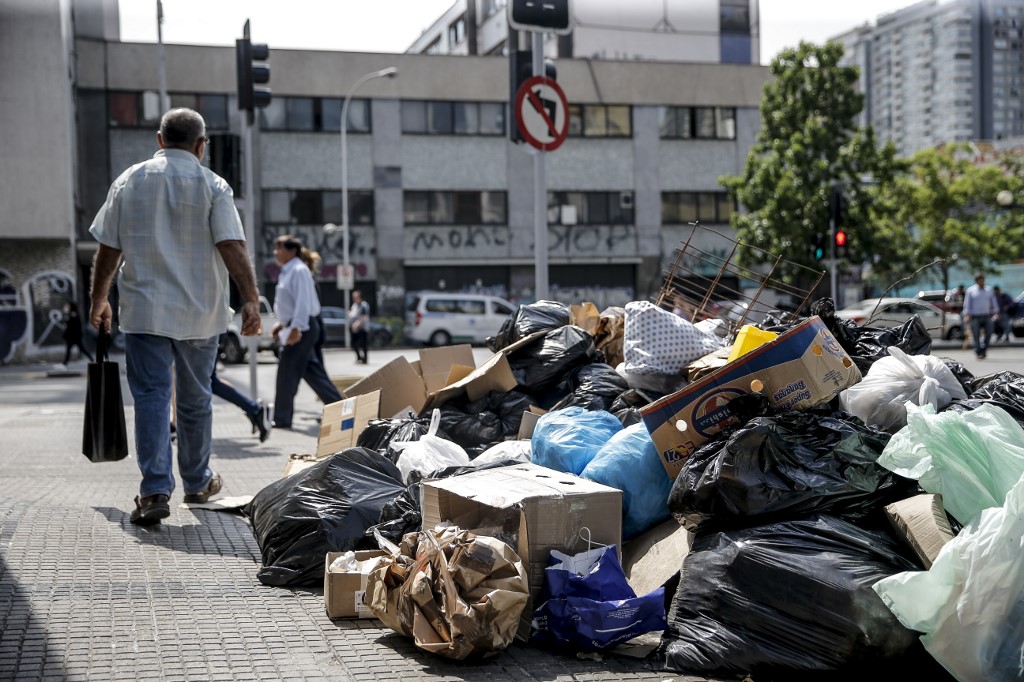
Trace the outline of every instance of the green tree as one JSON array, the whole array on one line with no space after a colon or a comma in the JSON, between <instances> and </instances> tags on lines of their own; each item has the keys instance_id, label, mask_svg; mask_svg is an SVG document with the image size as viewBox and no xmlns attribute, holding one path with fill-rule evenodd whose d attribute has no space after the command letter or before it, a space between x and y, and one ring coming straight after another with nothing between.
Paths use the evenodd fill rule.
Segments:
<instances>
[{"instance_id":1,"label":"green tree","mask_svg":"<svg viewBox=\"0 0 1024 682\"><path fill-rule=\"evenodd\" d=\"M964 142L920 150L911 157L908 171L879 189L879 198L895 209L877 224L881 239L903 244L909 240L910 248L903 256L908 262L911 271L937 259L950 259L954 256L972 270L994 270L993 265L1019 259L1024 251L1024 215L1021 208L1002 210L996 206L996 197L1000 191L1009 190L1019 204L1024 198L1019 158L1004 157L994 162L978 163L971 147Z\"/></svg>"},{"instance_id":2,"label":"green tree","mask_svg":"<svg viewBox=\"0 0 1024 682\"><path fill-rule=\"evenodd\" d=\"M765 86L760 107L761 126L756 143L749 152L742 175L722 177L720 181L748 212L734 215L732 221L740 241L818 270L826 265L815 261L811 249L816 233L829 238L829 197L833 183L841 185L847 200L847 230L850 236L849 259L856 263L879 249L877 236L871 227L879 214L892 210L893 206L875 200L876 186L891 181L901 167L891 143L879 149L872 129L857 128L856 118L863 108L864 97L855 90L859 74L855 67L841 66L842 46L831 42L821 46L803 42L796 48L783 51L771 63L770 70L774 78ZM752 250L738 254L745 265L755 264L762 255Z\"/></svg>"}]
</instances>

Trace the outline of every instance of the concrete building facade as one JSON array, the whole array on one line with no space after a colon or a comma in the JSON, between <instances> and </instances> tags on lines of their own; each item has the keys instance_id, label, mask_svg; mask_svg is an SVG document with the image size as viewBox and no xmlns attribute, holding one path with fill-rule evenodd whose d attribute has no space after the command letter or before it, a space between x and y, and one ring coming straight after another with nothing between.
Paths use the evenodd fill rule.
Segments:
<instances>
[{"instance_id":1,"label":"concrete building facade","mask_svg":"<svg viewBox=\"0 0 1024 682\"><path fill-rule=\"evenodd\" d=\"M276 50L271 46L273 105L261 111L255 135L253 188L235 185L241 195L255 197L255 265L262 290L271 297L277 274L272 247L276 235L294 232L323 256L323 303L339 305L342 295L333 282L343 258L341 232L324 231L325 223L341 224L340 110L342 98L362 75L393 65L399 77L369 81L354 98L347 127L351 262L376 314L401 316L407 293L423 289L488 290L523 303L533 300L533 151L508 141L508 65L503 57ZM734 206L717 181L721 175L739 173L759 127L758 105L768 69L753 65L560 59L558 79L570 102L571 134L563 146L546 157L551 298L567 301L591 300L602 306L647 297L658 290L664 270L693 219L726 230ZM48 114L22 111L16 100L0 100L0 118L18 121L25 138L0 140L3 173L4 211L0 218L0 269L4 294L0 317L0 357L4 362L54 357L61 350L59 308L66 299L86 304L90 265L96 246L87 230L114 177L155 152L159 116L157 45L118 42L107 13L76 23L73 9L63 0L44 0L38 37L25 32L37 20L4 8L2 51L20 49L18 61L38 64L32 74L4 73L13 91L49 97ZM238 179L242 120L236 108L234 48L167 45L166 76L172 106L196 107L206 118L214 158L204 161ZM46 50L58 55L51 65L41 58Z\"/></svg>"}]
</instances>

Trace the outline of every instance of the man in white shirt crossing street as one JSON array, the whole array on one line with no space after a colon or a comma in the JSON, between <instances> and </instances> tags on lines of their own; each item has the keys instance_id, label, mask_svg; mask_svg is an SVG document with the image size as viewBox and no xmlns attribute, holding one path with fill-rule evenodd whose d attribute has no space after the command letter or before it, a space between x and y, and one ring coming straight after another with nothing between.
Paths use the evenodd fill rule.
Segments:
<instances>
[{"instance_id":1,"label":"man in white shirt crossing street","mask_svg":"<svg viewBox=\"0 0 1024 682\"><path fill-rule=\"evenodd\" d=\"M994 321L998 319L1000 307L993 292L985 287L985 277L983 273L978 273L975 278L975 284L967 289L964 298L962 312L964 323L970 323L975 354L980 360L986 357L990 339L994 330Z\"/></svg>"}]
</instances>

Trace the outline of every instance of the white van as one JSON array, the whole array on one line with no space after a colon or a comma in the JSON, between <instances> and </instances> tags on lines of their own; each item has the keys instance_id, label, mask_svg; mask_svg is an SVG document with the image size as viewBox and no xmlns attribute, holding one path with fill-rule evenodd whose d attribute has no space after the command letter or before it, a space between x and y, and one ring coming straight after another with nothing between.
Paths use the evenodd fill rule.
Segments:
<instances>
[{"instance_id":1,"label":"white van","mask_svg":"<svg viewBox=\"0 0 1024 682\"><path fill-rule=\"evenodd\" d=\"M424 291L413 295L406 310L404 334L407 341L422 343L434 346L443 346L455 343L483 343L487 338L497 333L508 316L516 309L511 303L498 297L486 295Z\"/></svg>"}]
</instances>

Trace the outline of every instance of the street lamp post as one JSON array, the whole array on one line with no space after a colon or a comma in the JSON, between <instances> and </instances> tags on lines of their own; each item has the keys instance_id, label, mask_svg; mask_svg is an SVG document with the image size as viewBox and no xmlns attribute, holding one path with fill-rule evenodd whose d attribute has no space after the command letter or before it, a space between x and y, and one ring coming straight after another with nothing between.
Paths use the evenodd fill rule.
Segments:
<instances>
[{"instance_id":1,"label":"street lamp post","mask_svg":"<svg viewBox=\"0 0 1024 682\"><path fill-rule=\"evenodd\" d=\"M350 267L349 248L349 217L348 194L347 149L347 112L352 97L358 88L368 81L378 78L393 78L397 76L398 70L394 67L388 67L378 71L372 72L361 77L349 90L343 102L340 125L341 131L341 153L342 173L341 177L342 211L343 267L347 275ZM344 290L344 304L346 312L345 339L345 347L351 347L351 330L348 315L350 304L351 284L347 281Z\"/></svg>"}]
</instances>

